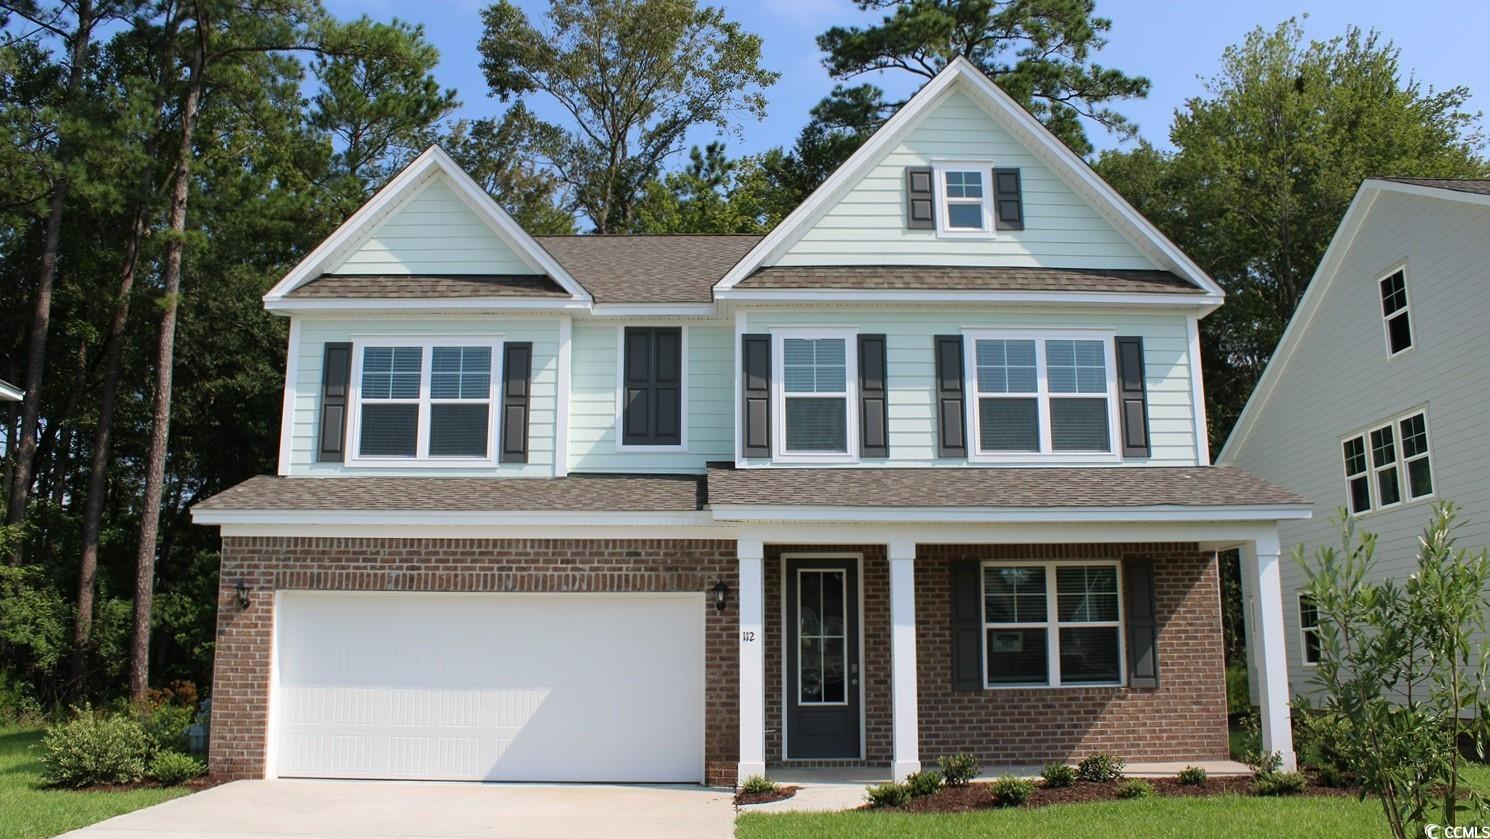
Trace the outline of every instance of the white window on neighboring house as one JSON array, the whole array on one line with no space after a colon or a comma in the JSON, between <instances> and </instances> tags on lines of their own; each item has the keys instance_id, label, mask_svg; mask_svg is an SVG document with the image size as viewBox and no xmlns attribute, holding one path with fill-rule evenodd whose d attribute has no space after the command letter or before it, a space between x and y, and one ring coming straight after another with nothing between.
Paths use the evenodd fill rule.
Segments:
<instances>
[{"instance_id":1,"label":"white window on neighboring house","mask_svg":"<svg viewBox=\"0 0 1490 839\"><path fill-rule=\"evenodd\" d=\"M1122 603L1118 563L1109 561L1048 562L990 562L983 565L984 645L985 684L989 687L1072 686L1119 685L1125 679Z\"/></svg>"},{"instance_id":2,"label":"white window on neighboring house","mask_svg":"<svg viewBox=\"0 0 1490 839\"><path fill-rule=\"evenodd\" d=\"M936 215L939 233L946 235L990 235L993 230L993 188L990 182L992 170L987 165L946 163L936 166L939 210Z\"/></svg>"},{"instance_id":3,"label":"white window on neighboring house","mask_svg":"<svg viewBox=\"0 0 1490 839\"><path fill-rule=\"evenodd\" d=\"M1343 443L1343 454L1348 493L1349 511L1354 514L1364 513L1371 509L1371 493L1364 436L1348 437Z\"/></svg>"},{"instance_id":4,"label":"white window on neighboring house","mask_svg":"<svg viewBox=\"0 0 1490 839\"><path fill-rule=\"evenodd\" d=\"M1389 356L1395 356L1411 348L1414 342L1410 316L1404 269L1398 269L1379 281L1383 316L1385 323L1386 337Z\"/></svg>"},{"instance_id":5,"label":"white window on neighboring house","mask_svg":"<svg viewBox=\"0 0 1490 839\"><path fill-rule=\"evenodd\" d=\"M1299 618L1302 662L1306 665L1313 665L1319 663L1321 651L1321 642L1317 607L1311 596L1306 593L1300 593L1298 597Z\"/></svg>"},{"instance_id":6,"label":"white window on neighboring house","mask_svg":"<svg viewBox=\"0 0 1490 839\"><path fill-rule=\"evenodd\" d=\"M1434 489L1426 412L1416 410L1391 421L1350 436L1341 441L1347 488L1347 500L1350 513L1359 514L1433 497Z\"/></svg>"},{"instance_id":7,"label":"white window on neighboring house","mask_svg":"<svg viewBox=\"0 0 1490 839\"><path fill-rule=\"evenodd\" d=\"M349 430L353 448L348 465L394 465L418 463L487 464L493 460L496 419L493 396L494 363L500 358L499 345L486 341L455 344L443 340L424 342L375 341L355 346L353 380L354 409Z\"/></svg>"},{"instance_id":8,"label":"white window on neighboring house","mask_svg":"<svg viewBox=\"0 0 1490 839\"><path fill-rule=\"evenodd\" d=\"M966 365L971 380L970 427L974 436L974 460L1014 460L1038 457L1084 460L1114 460L1117 420L1112 336L1080 334L973 333Z\"/></svg>"},{"instance_id":9,"label":"white window on neighboring house","mask_svg":"<svg viewBox=\"0 0 1490 839\"><path fill-rule=\"evenodd\" d=\"M777 334L775 382L779 382L773 423L777 437L776 458L786 460L853 460L856 452L856 411L853 397L857 373L854 354L849 348L854 336L844 333L836 334L795 332Z\"/></svg>"}]
</instances>

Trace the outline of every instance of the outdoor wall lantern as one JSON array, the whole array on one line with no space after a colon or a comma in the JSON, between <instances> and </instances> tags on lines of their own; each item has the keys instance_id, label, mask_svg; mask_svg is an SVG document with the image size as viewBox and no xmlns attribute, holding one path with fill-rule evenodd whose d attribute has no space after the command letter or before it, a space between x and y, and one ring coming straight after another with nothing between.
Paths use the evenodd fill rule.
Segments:
<instances>
[{"instance_id":1,"label":"outdoor wall lantern","mask_svg":"<svg viewBox=\"0 0 1490 839\"><path fill-rule=\"evenodd\" d=\"M237 603L240 609L247 609L250 605L250 590L248 585L245 580L241 579L236 582L235 590Z\"/></svg>"},{"instance_id":2,"label":"outdoor wall lantern","mask_svg":"<svg viewBox=\"0 0 1490 839\"><path fill-rule=\"evenodd\" d=\"M721 578L711 589L717 611L724 611L727 606L727 600L730 588Z\"/></svg>"}]
</instances>

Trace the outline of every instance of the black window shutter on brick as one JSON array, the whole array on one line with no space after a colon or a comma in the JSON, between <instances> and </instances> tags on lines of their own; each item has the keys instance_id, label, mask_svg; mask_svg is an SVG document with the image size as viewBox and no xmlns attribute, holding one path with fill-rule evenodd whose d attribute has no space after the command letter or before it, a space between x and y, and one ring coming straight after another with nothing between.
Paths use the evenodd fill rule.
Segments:
<instances>
[{"instance_id":1,"label":"black window shutter on brick","mask_svg":"<svg viewBox=\"0 0 1490 839\"><path fill-rule=\"evenodd\" d=\"M742 363L741 387L742 391L742 453L748 457L769 457L771 453L770 416L771 339L768 334L742 335L741 359Z\"/></svg>"},{"instance_id":2,"label":"black window shutter on brick","mask_svg":"<svg viewBox=\"0 0 1490 839\"><path fill-rule=\"evenodd\" d=\"M629 327L625 329L624 354L625 385L623 415L623 443L633 445L674 445L681 442L681 390L682 352L681 327Z\"/></svg>"},{"instance_id":3,"label":"black window shutter on brick","mask_svg":"<svg viewBox=\"0 0 1490 839\"><path fill-rule=\"evenodd\" d=\"M531 342L505 343L502 382L502 434L500 463L528 463L529 440L530 382L532 354Z\"/></svg>"},{"instance_id":4,"label":"black window shutter on brick","mask_svg":"<svg viewBox=\"0 0 1490 839\"><path fill-rule=\"evenodd\" d=\"M935 229L935 192L933 171L931 167L906 167L905 172L906 204L905 212L907 229Z\"/></svg>"},{"instance_id":5,"label":"black window shutter on brick","mask_svg":"<svg viewBox=\"0 0 1490 839\"><path fill-rule=\"evenodd\" d=\"M1127 635L1128 681L1130 686L1136 688L1157 688L1159 684L1158 645L1157 633L1158 629L1155 589L1155 561L1147 558L1134 558L1123 561L1126 593L1125 618Z\"/></svg>"},{"instance_id":6,"label":"black window shutter on brick","mask_svg":"<svg viewBox=\"0 0 1490 839\"><path fill-rule=\"evenodd\" d=\"M1143 346L1142 337L1116 337L1115 350L1118 373L1122 442L1122 456L1127 457L1146 457L1150 455L1150 440L1148 424Z\"/></svg>"},{"instance_id":7,"label":"black window shutter on brick","mask_svg":"<svg viewBox=\"0 0 1490 839\"><path fill-rule=\"evenodd\" d=\"M994 168L993 173L996 229L1020 230L1024 229L1024 223L1022 203L1022 186L1019 168Z\"/></svg>"},{"instance_id":8,"label":"black window shutter on brick","mask_svg":"<svg viewBox=\"0 0 1490 839\"><path fill-rule=\"evenodd\" d=\"M345 445L352 349L351 343L325 343L323 354L323 367L320 412L320 429L317 458L321 462L343 462L345 455Z\"/></svg>"},{"instance_id":9,"label":"black window shutter on brick","mask_svg":"<svg viewBox=\"0 0 1490 839\"><path fill-rule=\"evenodd\" d=\"M953 689L961 691L980 690L984 687L982 673L982 644L983 626L981 586L981 563L976 560L956 560L950 564L952 601L952 673Z\"/></svg>"},{"instance_id":10,"label":"black window shutter on brick","mask_svg":"<svg viewBox=\"0 0 1490 839\"><path fill-rule=\"evenodd\" d=\"M934 337L936 380L938 433L938 456L946 458L967 457L967 448L965 426L965 384L963 366L963 338L957 335L947 336Z\"/></svg>"},{"instance_id":11,"label":"black window shutter on brick","mask_svg":"<svg viewBox=\"0 0 1490 839\"><path fill-rule=\"evenodd\" d=\"M886 336L881 334L858 336L858 362L859 374L861 441L861 456L867 458L888 458L888 417L886 371Z\"/></svg>"}]
</instances>

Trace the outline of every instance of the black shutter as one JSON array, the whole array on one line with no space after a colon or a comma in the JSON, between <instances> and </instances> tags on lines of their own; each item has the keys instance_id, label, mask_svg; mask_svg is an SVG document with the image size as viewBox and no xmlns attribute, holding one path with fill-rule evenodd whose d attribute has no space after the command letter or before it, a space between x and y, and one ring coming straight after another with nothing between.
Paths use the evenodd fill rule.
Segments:
<instances>
[{"instance_id":1,"label":"black shutter","mask_svg":"<svg viewBox=\"0 0 1490 839\"><path fill-rule=\"evenodd\" d=\"M770 412L771 337L764 334L742 335L741 357L742 361L741 387L742 391L742 454L748 457L769 457L771 453Z\"/></svg>"},{"instance_id":2,"label":"black shutter","mask_svg":"<svg viewBox=\"0 0 1490 839\"><path fill-rule=\"evenodd\" d=\"M952 686L955 691L983 690L982 655L983 625L981 603L981 563L976 560L957 560L950 563L952 602Z\"/></svg>"},{"instance_id":3,"label":"black shutter","mask_svg":"<svg viewBox=\"0 0 1490 839\"><path fill-rule=\"evenodd\" d=\"M993 170L996 229L1020 230L1024 229L1024 222L1022 204L1022 186L1019 168L996 168Z\"/></svg>"},{"instance_id":4,"label":"black shutter","mask_svg":"<svg viewBox=\"0 0 1490 839\"><path fill-rule=\"evenodd\" d=\"M1125 619L1127 635L1128 681L1130 686L1136 688L1158 688L1159 682L1157 640L1158 626L1154 582L1155 561L1147 558L1130 558L1123 562L1126 598L1125 607Z\"/></svg>"},{"instance_id":5,"label":"black shutter","mask_svg":"<svg viewBox=\"0 0 1490 839\"><path fill-rule=\"evenodd\" d=\"M935 356L938 432L938 456L946 458L967 457L967 448L965 426L964 365L963 340L960 335L934 337Z\"/></svg>"},{"instance_id":6,"label":"black shutter","mask_svg":"<svg viewBox=\"0 0 1490 839\"><path fill-rule=\"evenodd\" d=\"M1146 457L1150 455L1150 442L1147 413L1143 342L1142 337L1117 337L1115 347L1119 389L1122 442L1122 456L1127 457Z\"/></svg>"},{"instance_id":7,"label":"black shutter","mask_svg":"<svg viewBox=\"0 0 1490 839\"><path fill-rule=\"evenodd\" d=\"M886 371L886 336L881 334L858 336L858 359L861 438L861 456L867 458L888 458L888 417Z\"/></svg>"},{"instance_id":8,"label":"black shutter","mask_svg":"<svg viewBox=\"0 0 1490 839\"><path fill-rule=\"evenodd\" d=\"M681 442L681 328L647 328L629 327L624 330L624 401L622 415L622 439L626 445L674 445Z\"/></svg>"},{"instance_id":9,"label":"black shutter","mask_svg":"<svg viewBox=\"0 0 1490 839\"><path fill-rule=\"evenodd\" d=\"M530 380L532 353L532 343L505 343L502 382L502 437L500 463L528 463L528 450L530 403Z\"/></svg>"},{"instance_id":10,"label":"black shutter","mask_svg":"<svg viewBox=\"0 0 1490 839\"><path fill-rule=\"evenodd\" d=\"M339 342L324 344L320 416L320 429L317 458L321 462L342 462L345 457L345 443L352 350L352 344Z\"/></svg>"},{"instance_id":11,"label":"black shutter","mask_svg":"<svg viewBox=\"0 0 1490 839\"><path fill-rule=\"evenodd\" d=\"M906 167L905 172L906 204L906 229L935 229L935 196L933 171L931 167Z\"/></svg>"}]
</instances>

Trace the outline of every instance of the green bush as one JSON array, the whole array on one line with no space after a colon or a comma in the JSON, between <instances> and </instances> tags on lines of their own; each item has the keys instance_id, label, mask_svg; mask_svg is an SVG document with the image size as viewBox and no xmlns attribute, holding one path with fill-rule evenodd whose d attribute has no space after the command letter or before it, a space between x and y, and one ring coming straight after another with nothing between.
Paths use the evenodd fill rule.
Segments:
<instances>
[{"instance_id":1,"label":"green bush","mask_svg":"<svg viewBox=\"0 0 1490 839\"><path fill-rule=\"evenodd\" d=\"M138 781L144 776L151 743L147 734L135 720L119 715L100 716L85 707L70 721L51 727L43 737L41 758L44 782L54 786L83 787L95 784L122 784Z\"/></svg>"},{"instance_id":2,"label":"green bush","mask_svg":"<svg viewBox=\"0 0 1490 839\"><path fill-rule=\"evenodd\" d=\"M1354 787L1358 781L1352 773L1332 764L1323 764L1316 768L1316 777L1319 784L1325 787L1336 788Z\"/></svg>"},{"instance_id":3,"label":"green bush","mask_svg":"<svg viewBox=\"0 0 1490 839\"><path fill-rule=\"evenodd\" d=\"M911 791L908 785L892 782L886 782L881 784L867 788L866 797L869 804L872 808L901 807L911 799Z\"/></svg>"},{"instance_id":4,"label":"green bush","mask_svg":"<svg viewBox=\"0 0 1490 839\"><path fill-rule=\"evenodd\" d=\"M1036 791L1036 787L1032 780L1011 776L1002 776L992 784L992 793L995 803L1002 807L1018 807L1029 801Z\"/></svg>"},{"instance_id":5,"label":"green bush","mask_svg":"<svg viewBox=\"0 0 1490 839\"><path fill-rule=\"evenodd\" d=\"M1126 765L1123 759L1109 753L1096 753L1082 760L1078 765L1078 775L1082 781L1105 783L1115 781L1122 777L1122 772Z\"/></svg>"},{"instance_id":6,"label":"green bush","mask_svg":"<svg viewBox=\"0 0 1490 839\"><path fill-rule=\"evenodd\" d=\"M1073 767L1063 763L1051 763L1045 767L1042 776L1047 788L1061 788L1073 786L1077 779L1077 770Z\"/></svg>"},{"instance_id":7,"label":"green bush","mask_svg":"<svg viewBox=\"0 0 1490 839\"><path fill-rule=\"evenodd\" d=\"M1154 789L1151 784L1146 781L1137 779L1132 779L1123 782L1117 788L1117 794L1120 799L1138 799L1151 797L1154 793Z\"/></svg>"},{"instance_id":8,"label":"green bush","mask_svg":"<svg viewBox=\"0 0 1490 839\"><path fill-rule=\"evenodd\" d=\"M149 763L147 773L149 777L166 786L174 786L205 774L207 769L204 763L192 756L174 751L158 751Z\"/></svg>"},{"instance_id":9,"label":"green bush","mask_svg":"<svg viewBox=\"0 0 1490 839\"><path fill-rule=\"evenodd\" d=\"M775 792L778 788L777 784L762 775L753 775L746 778L740 785L740 792L744 794L766 794Z\"/></svg>"},{"instance_id":10,"label":"green bush","mask_svg":"<svg viewBox=\"0 0 1490 839\"><path fill-rule=\"evenodd\" d=\"M942 784L942 773L936 770L925 770L908 775L905 782L913 797L919 797L929 795L938 791Z\"/></svg>"},{"instance_id":11,"label":"green bush","mask_svg":"<svg viewBox=\"0 0 1490 839\"><path fill-rule=\"evenodd\" d=\"M1272 772L1259 775L1254 779L1253 790L1256 795L1263 796L1285 796L1298 794L1304 791L1307 784L1306 780L1302 774L1295 772Z\"/></svg>"},{"instance_id":12,"label":"green bush","mask_svg":"<svg viewBox=\"0 0 1490 839\"><path fill-rule=\"evenodd\" d=\"M1255 779L1278 772L1282 766L1282 759L1280 751L1264 752L1259 750L1246 756L1243 761L1252 771Z\"/></svg>"},{"instance_id":13,"label":"green bush","mask_svg":"<svg viewBox=\"0 0 1490 839\"><path fill-rule=\"evenodd\" d=\"M977 777L981 767L976 756L968 753L960 753L952 755L945 755L938 758L938 763L947 786L952 787L964 786Z\"/></svg>"},{"instance_id":14,"label":"green bush","mask_svg":"<svg viewBox=\"0 0 1490 839\"><path fill-rule=\"evenodd\" d=\"M1194 766L1187 766L1180 771L1178 778L1179 785L1186 786L1204 786L1207 781L1207 773L1203 768Z\"/></svg>"},{"instance_id":15,"label":"green bush","mask_svg":"<svg viewBox=\"0 0 1490 839\"><path fill-rule=\"evenodd\" d=\"M1226 668L1225 673L1227 693L1228 713L1233 715L1247 712L1251 706L1248 667L1244 664L1234 664Z\"/></svg>"},{"instance_id":16,"label":"green bush","mask_svg":"<svg viewBox=\"0 0 1490 839\"><path fill-rule=\"evenodd\" d=\"M149 705L137 704L130 707L130 715L146 733L152 745L151 753L172 751L183 752L188 749L187 731L194 721L194 708L171 704Z\"/></svg>"}]
</instances>

